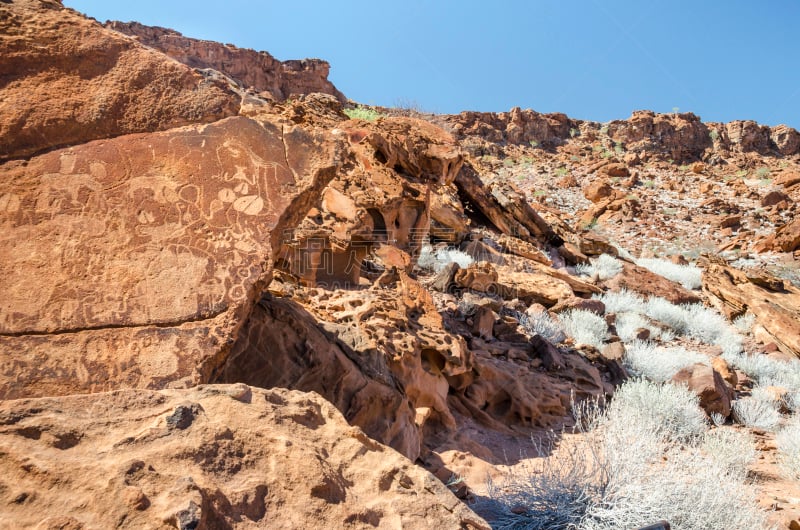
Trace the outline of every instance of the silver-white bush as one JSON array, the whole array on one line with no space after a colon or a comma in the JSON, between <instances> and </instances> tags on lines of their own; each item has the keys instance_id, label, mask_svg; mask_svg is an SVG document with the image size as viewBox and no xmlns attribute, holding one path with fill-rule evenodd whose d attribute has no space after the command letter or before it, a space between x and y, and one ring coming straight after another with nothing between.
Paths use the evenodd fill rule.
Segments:
<instances>
[{"instance_id":1,"label":"silver-white bush","mask_svg":"<svg viewBox=\"0 0 800 530\"><path fill-rule=\"evenodd\" d=\"M752 435L748 432L727 427L718 427L705 432L701 447L710 457L731 473L741 477L746 477L749 466L755 458L757 451Z\"/></svg>"},{"instance_id":2,"label":"silver-white bush","mask_svg":"<svg viewBox=\"0 0 800 530\"><path fill-rule=\"evenodd\" d=\"M580 264L576 266L575 271L580 275L596 277L600 280L605 280L613 278L623 270L622 262L610 255L603 254L596 258L591 258L589 264Z\"/></svg>"},{"instance_id":3,"label":"silver-white bush","mask_svg":"<svg viewBox=\"0 0 800 530\"><path fill-rule=\"evenodd\" d=\"M781 420L781 415L772 402L762 400L751 397L746 397L734 401L732 407L732 412L735 420L740 423L748 427L761 429L770 431L775 429Z\"/></svg>"},{"instance_id":4,"label":"silver-white bush","mask_svg":"<svg viewBox=\"0 0 800 530\"><path fill-rule=\"evenodd\" d=\"M776 435L776 440L778 451L778 463L784 475L793 480L800 481L800 416L795 415L789 423Z\"/></svg>"},{"instance_id":5,"label":"silver-white bush","mask_svg":"<svg viewBox=\"0 0 800 530\"><path fill-rule=\"evenodd\" d=\"M458 264L461 268L465 268L474 262L474 259L468 254L457 249L451 248L440 248L435 250L429 245L423 245L420 250L420 254L417 261L417 267L424 270L438 272L449 264L454 262Z\"/></svg>"},{"instance_id":6,"label":"silver-white bush","mask_svg":"<svg viewBox=\"0 0 800 530\"><path fill-rule=\"evenodd\" d=\"M703 414L696 404L696 398L684 388L638 381L624 383L606 410L596 406L579 407L579 424L595 429L565 444L532 467L509 476L508 480L489 488L489 496L475 507L495 528L601 530L638 528L665 518L675 530L715 529L756 530L766 527L766 518L756 505L754 493L742 474L731 470L737 463L713 458L700 446L706 427L700 419Z\"/></svg>"},{"instance_id":7,"label":"silver-white bush","mask_svg":"<svg viewBox=\"0 0 800 530\"><path fill-rule=\"evenodd\" d=\"M637 294L626 289L620 289L619 291L613 292L608 292L597 295L597 294L592 297L599 300L605 304L605 313L619 313L626 312L643 314L645 310L645 300Z\"/></svg>"},{"instance_id":8,"label":"silver-white bush","mask_svg":"<svg viewBox=\"0 0 800 530\"><path fill-rule=\"evenodd\" d=\"M658 382L664 382L669 380L681 369L697 363L708 363L708 358L700 353L680 347L660 347L648 341L634 341L626 347L624 361L626 368L634 374Z\"/></svg>"},{"instance_id":9,"label":"silver-white bush","mask_svg":"<svg viewBox=\"0 0 800 530\"><path fill-rule=\"evenodd\" d=\"M601 350L608 335L608 328L607 323L604 318L590 311L578 309L566 311L560 314L559 317L566 333L578 343L591 345Z\"/></svg>"},{"instance_id":10,"label":"silver-white bush","mask_svg":"<svg viewBox=\"0 0 800 530\"><path fill-rule=\"evenodd\" d=\"M661 437L683 442L695 439L704 433L708 427L705 414L699 406L699 397L683 386L656 383L645 380L632 380L619 387L609 407L609 415L636 422Z\"/></svg>"},{"instance_id":11,"label":"silver-white bush","mask_svg":"<svg viewBox=\"0 0 800 530\"><path fill-rule=\"evenodd\" d=\"M564 341L566 337L563 325L554 319L547 312L543 311L532 315L519 313L518 320L528 334L541 336L553 344L557 344Z\"/></svg>"},{"instance_id":12,"label":"silver-white bush","mask_svg":"<svg viewBox=\"0 0 800 530\"><path fill-rule=\"evenodd\" d=\"M644 267L657 274L680 284L685 288L690 289L698 289L702 284L702 270L693 265L682 265L673 263L667 260L656 258L642 258L635 261L638 265Z\"/></svg>"},{"instance_id":13,"label":"silver-white bush","mask_svg":"<svg viewBox=\"0 0 800 530\"><path fill-rule=\"evenodd\" d=\"M656 339L660 334L660 329L652 325L648 319L638 313L626 312L616 313L616 319L615 326L617 331L617 335L626 343L636 340L638 331L643 328L648 330L651 338Z\"/></svg>"}]
</instances>

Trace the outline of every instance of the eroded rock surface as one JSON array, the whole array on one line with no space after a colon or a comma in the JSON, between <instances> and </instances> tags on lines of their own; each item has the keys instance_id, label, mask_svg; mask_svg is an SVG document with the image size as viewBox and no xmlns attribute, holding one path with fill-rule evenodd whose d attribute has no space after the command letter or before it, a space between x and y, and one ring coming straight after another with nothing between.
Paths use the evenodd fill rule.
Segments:
<instances>
[{"instance_id":1,"label":"eroded rock surface","mask_svg":"<svg viewBox=\"0 0 800 530\"><path fill-rule=\"evenodd\" d=\"M279 61L266 52L238 48L232 45L186 37L176 31L164 28L148 26L134 22L108 21L104 27L133 37L144 45L153 48L182 63L194 68L202 69L209 68L219 71L247 87L259 92L266 92L279 101L290 96L315 92L333 95L343 103L345 98L328 79L330 65L325 61L318 59Z\"/></svg>"},{"instance_id":2,"label":"eroded rock surface","mask_svg":"<svg viewBox=\"0 0 800 530\"><path fill-rule=\"evenodd\" d=\"M191 123L211 122L238 113L240 97L226 82L207 77L88 19L54 1L44 0L16 0L0 4L0 160L27 156L47 149L130 133L162 130Z\"/></svg>"},{"instance_id":3,"label":"eroded rock surface","mask_svg":"<svg viewBox=\"0 0 800 530\"><path fill-rule=\"evenodd\" d=\"M265 390L239 385L207 385L189 390L142 391L128 390L80 396L1 401L0 408L0 497L4 507L0 514L0 528L229 528L368 528L381 527L418 528L489 529L488 525L465 506L440 481L393 450L368 438L359 428L350 426L336 409L316 394L280 389Z\"/></svg>"},{"instance_id":4,"label":"eroded rock surface","mask_svg":"<svg viewBox=\"0 0 800 530\"><path fill-rule=\"evenodd\" d=\"M159 388L168 383L199 383L226 350L260 290L269 280L273 255L283 228L295 224L333 176L336 140L309 134L298 128L237 117L204 126L191 126L162 133L121 137L57 151L31 159L28 164L8 163L0 168L5 209L0 213L3 284L0 311L0 337L4 351L0 397L15 397L60 394L123 387Z\"/></svg>"}]
</instances>

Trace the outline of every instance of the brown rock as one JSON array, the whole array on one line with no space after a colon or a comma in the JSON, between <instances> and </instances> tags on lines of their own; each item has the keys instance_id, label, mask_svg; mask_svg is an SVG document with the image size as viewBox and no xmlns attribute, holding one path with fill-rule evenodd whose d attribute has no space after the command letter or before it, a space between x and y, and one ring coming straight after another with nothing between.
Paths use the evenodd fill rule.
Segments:
<instances>
[{"instance_id":1,"label":"brown rock","mask_svg":"<svg viewBox=\"0 0 800 530\"><path fill-rule=\"evenodd\" d=\"M800 248L800 217L776 229L775 233L766 237L754 244L753 249L757 252L767 252L771 251L778 252L792 252Z\"/></svg>"},{"instance_id":2,"label":"brown rock","mask_svg":"<svg viewBox=\"0 0 800 530\"><path fill-rule=\"evenodd\" d=\"M778 125L770 129L770 139L780 153L785 156L796 154L800 149L800 133L796 130L785 125Z\"/></svg>"},{"instance_id":3,"label":"brown rock","mask_svg":"<svg viewBox=\"0 0 800 530\"><path fill-rule=\"evenodd\" d=\"M702 363L697 363L678 372L672 379L674 383L687 385L689 389L699 396L701 408L708 414L717 413L727 418L731 411L731 401L733 397L733 392L719 373L712 368Z\"/></svg>"},{"instance_id":4,"label":"brown rock","mask_svg":"<svg viewBox=\"0 0 800 530\"><path fill-rule=\"evenodd\" d=\"M715 357L711 359L711 366L733 389L738 385L738 378L735 370L731 368L725 359L721 357Z\"/></svg>"},{"instance_id":5,"label":"brown rock","mask_svg":"<svg viewBox=\"0 0 800 530\"><path fill-rule=\"evenodd\" d=\"M723 229L728 228L732 228L740 226L742 217L738 215L733 215L735 216L730 216L724 217L719 221L718 226Z\"/></svg>"},{"instance_id":6,"label":"brown rock","mask_svg":"<svg viewBox=\"0 0 800 530\"><path fill-rule=\"evenodd\" d=\"M277 100L283 100L292 95L315 93L323 93L335 96L343 104L347 100L328 79L330 65L325 61L314 59L279 61L266 52L238 48L233 45L189 38L176 31L158 27L152 27L133 22L128 23L115 21L109 21L105 26L110 29L133 37L144 45L157 50L182 63L195 68L210 68L216 70L258 92L268 92Z\"/></svg>"},{"instance_id":7,"label":"brown rock","mask_svg":"<svg viewBox=\"0 0 800 530\"><path fill-rule=\"evenodd\" d=\"M717 299L719 308L730 318L748 311L755 315L758 323L781 350L789 355L800 356L800 322L797 317L800 312L800 289L787 285L785 292L776 292L751 282L746 275L719 262L712 261L707 264L703 277L703 290Z\"/></svg>"},{"instance_id":8,"label":"brown rock","mask_svg":"<svg viewBox=\"0 0 800 530\"><path fill-rule=\"evenodd\" d=\"M211 381L221 383L242 382L263 388L286 387L318 392L338 408L351 423L358 426L371 437L387 444L413 460L420 456L423 431L431 433L451 430L457 427L446 399L450 386L463 391L474 378L472 356L463 339L447 332L429 292L403 272L398 272L393 281L366 290L309 288L301 291L297 297L304 305L290 299L264 298L258 303L241 329L231 352ZM418 416L420 408L426 408L426 414Z\"/></svg>"},{"instance_id":9,"label":"brown rock","mask_svg":"<svg viewBox=\"0 0 800 530\"><path fill-rule=\"evenodd\" d=\"M249 389L247 401L232 398L243 385L209 385L187 390L127 390L87 395L0 402L0 441L5 456L0 461L0 475L31 494L24 503L9 503L0 514L0 527L33 528L42 523L48 528L114 528L122 521L134 528L163 528L166 521L191 526L234 529L273 526L271 506L281 506L280 525L294 528L401 525L405 528L489 529L488 525L456 498L440 481L393 450L368 438L358 427L351 427L337 410L318 395L280 389ZM184 430L169 429L168 417L187 403L192 403L199 412Z\"/></svg>"},{"instance_id":10,"label":"brown rock","mask_svg":"<svg viewBox=\"0 0 800 530\"><path fill-rule=\"evenodd\" d=\"M490 307L483 306L478 308L473 318L472 333L484 339L491 339L494 325L496 319L496 315Z\"/></svg>"},{"instance_id":11,"label":"brown rock","mask_svg":"<svg viewBox=\"0 0 800 530\"><path fill-rule=\"evenodd\" d=\"M450 292L450 288L454 284L455 274L460 268L458 264L453 262L447 264L444 268L437 273L430 284L430 288L436 291L444 293Z\"/></svg>"},{"instance_id":12,"label":"brown rock","mask_svg":"<svg viewBox=\"0 0 800 530\"><path fill-rule=\"evenodd\" d=\"M558 348L539 335L534 335L531 339L531 344L535 352L542 361L543 366L548 370L555 371L562 370L565 366L564 359Z\"/></svg>"},{"instance_id":13,"label":"brown rock","mask_svg":"<svg viewBox=\"0 0 800 530\"><path fill-rule=\"evenodd\" d=\"M775 179L774 184L782 186L787 189L800 184L800 173L789 172L787 173L782 173Z\"/></svg>"},{"instance_id":14,"label":"brown rock","mask_svg":"<svg viewBox=\"0 0 800 530\"><path fill-rule=\"evenodd\" d=\"M586 299L573 296L561 300L549 310L554 313L559 313L567 310L576 309L584 310L592 312L601 316L605 313L605 304L601 301L597 299Z\"/></svg>"},{"instance_id":15,"label":"brown rock","mask_svg":"<svg viewBox=\"0 0 800 530\"><path fill-rule=\"evenodd\" d=\"M497 266L497 292L506 300L517 298L529 305L533 303L540 303L547 307L553 306L560 300L572 297L573 291L569 284L565 281L556 277L540 272L523 272L514 270L506 266Z\"/></svg>"},{"instance_id":16,"label":"brown rock","mask_svg":"<svg viewBox=\"0 0 800 530\"><path fill-rule=\"evenodd\" d=\"M16 368L13 377L0 375L0 398L93 392L116 387L162 387L166 382L201 383L226 355L237 330L268 281L284 230L294 226L332 177L334 139L321 135L314 139L301 129L236 117L205 126L192 126L161 133L121 137L48 153L31 159L26 165L8 163L0 167L0 196L11 197L0 217L5 230L0 242L0 269L6 280L0 284L0 345Z\"/></svg>"},{"instance_id":17,"label":"brown rock","mask_svg":"<svg viewBox=\"0 0 800 530\"><path fill-rule=\"evenodd\" d=\"M599 180L594 180L587 186L583 188L583 195L589 200L596 203L603 199L612 195L613 193L613 188L606 182Z\"/></svg>"},{"instance_id":18,"label":"brown rock","mask_svg":"<svg viewBox=\"0 0 800 530\"><path fill-rule=\"evenodd\" d=\"M478 239L463 243L461 247L461 250L473 258L476 262L485 261L494 264L503 264L505 261L501 253L496 250L491 246Z\"/></svg>"},{"instance_id":19,"label":"brown rock","mask_svg":"<svg viewBox=\"0 0 800 530\"><path fill-rule=\"evenodd\" d=\"M131 133L163 130L195 122L209 122L238 113L240 98L225 81L206 76L165 56L53 2L22 0L0 5L0 71L4 72L0 93L0 160L21 157L57 147L82 143L93 139L113 137Z\"/></svg>"},{"instance_id":20,"label":"brown rock","mask_svg":"<svg viewBox=\"0 0 800 530\"><path fill-rule=\"evenodd\" d=\"M560 179L556 182L556 186L560 188L565 189L575 187L577 187L579 184L575 176L571 174L569 174Z\"/></svg>"},{"instance_id":21,"label":"brown rock","mask_svg":"<svg viewBox=\"0 0 800 530\"><path fill-rule=\"evenodd\" d=\"M626 165L621 163L612 163L607 165L602 168L602 172L610 177L625 178L630 175L630 171Z\"/></svg>"},{"instance_id":22,"label":"brown rock","mask_svg":"<svg viewBox=\"0 0 800 530\"><path fill-rule=\"evenodd\" d=\"M482 292L491 291L498 279L498 273L492 265L486 262L481 263L474 263L465 269L459 269L455 274L454 280L456 284L464 288Z\"/></svg>"},{"instance_id":23,"label":"brown rock","mask_svg":"<svg viewBox=\"0 0 800 530\"><path fill-rule=\"evenodd\" d=\"M611 342L603 347L601 354L607 359L613 361L620 361L624 358L625 352L625 345L621 342Z\"/></svg>"},{"instance_id":24,"label":"brown rock","mask_svg":"<svg viewBox=\"0 0 800 530\"><path fill-rule=\"evenodd\" d=\"M537 211L532 208L525 197L508 182L497 180L491 181L487 187L474 168L468 164L464 164L455 179L455 183L465 202L488 218L493 225L502 233L535 245L547 243L557 247L563 243L562 239Z\"/></svg>"},{"instance_id":25,"label":"brown rock","mask_svg":"<svg viewBox=\"0 0 800 530\"><path fill-rule=\"evenodd\" d=\"M778 204L782 202L791 202L789 196L783 192L779 191L771 191L764 196L761 200L761 206L766 207L772 206Z\"/></svg>"},{"instance_id":26,"label":"brown rock","mask_svg":"<svg viewBox=\"0 0 800 530\"><path fill-rule=\"evenodd\" d=\"M682 254L674 254L668 257L669 261L675 264L680 265L689 265L689 263L686 259Z\"/></svg>"},{"instance_id":27,"label":"brown rock","mask_svg":"<svg viewBox=\"0 0 800 530\"><path fill-rule=\"evenodd\" d=\"M529 243L515 237L502 234L497 238L497 242L502 248L504 253L510 253L547 266L552 266L552 262L544 252L544 251Z\"/></svg>"},{"instance_id":28,"label":"brown rock","mask_svg":"<svg viewBox=\"0 0 800 530\"><path fill-rule=\"evenodd\" d=\"M623 262L623 271L613 278L603 282L608 289L615 291L624 288L644 296L657 296L662 297L676 304L684 304L697 303L701 301L700 297L695 293L684 288L680 285L650 271L644 268L627 262Z\"/></svg>"}]
</instances>

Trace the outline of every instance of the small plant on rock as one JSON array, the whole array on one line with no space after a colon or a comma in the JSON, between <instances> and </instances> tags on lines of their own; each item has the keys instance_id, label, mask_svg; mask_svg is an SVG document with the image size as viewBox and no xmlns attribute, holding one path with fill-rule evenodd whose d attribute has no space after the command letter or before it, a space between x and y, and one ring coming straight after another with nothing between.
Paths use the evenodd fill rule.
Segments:
<instances>
[{"instance_id":1,"label":"small plant on rock","mask_svg":"<svg viewBox=\"0 0 800 530\"><path fill-rule=\"evenodd\" d=\"M578 274L588 276L596 276L600 280L604 280L611 279L622 271L623 267L622 263L614 257L608 254L603 254L596 258L591 258L589 264L578 264L575 269Z\"/></svg>"},{"instance_id":2,"label":"small plant on rock","mask_svg":"<svg viewBox=\"0 0 800 530\"><path fill-rule=\"evenodd\" d=\"M566 333L578 343L591 345L599 350L601 350L608 335L608 326L604 318L590 311L577 309L566 311L559 316Z\"/></svg>"},{"instance_id":3,"label":"small plant on rock","mask_svg":"<svg viewBox=\"0 0 800 530\"><path fill-rule=\"evenodd\" d=\"M351 119L359 119L367 121L374 121L384 116L375 110L361 105L359 105L353 108L344 109L343 112Z\"/></svg>"}]
</instances>

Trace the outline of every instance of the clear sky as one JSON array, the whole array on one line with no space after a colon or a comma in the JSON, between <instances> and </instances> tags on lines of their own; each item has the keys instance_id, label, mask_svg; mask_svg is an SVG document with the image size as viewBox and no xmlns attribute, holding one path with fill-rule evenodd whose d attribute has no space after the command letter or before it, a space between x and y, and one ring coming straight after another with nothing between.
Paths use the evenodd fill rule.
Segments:
<instances>
[{"instance_id":1,"label":"clear sky","mask_svg":"<svg viewBox=\"0 0 800 530\"><path fill-rule=\"evenodd\" d=\"M331 79L347 97L360 102L388 106L412 101L423 110L452 114L463 110L502 111L518 106L544 112L563 112L575 118L603 121L628 117L635 109L651 109L659 112L692 111L707 121L751 119L770 125L785 123L800 130L800 2L796 0L724 0L623 0L439 1L407 0L400 2L358 1L139 0L130 3L101 0L64 0L64 4L100 20L130 20L177 29L186 36L214 40L266 51L282 60L317 56L331 62Z\"/></svg>"}]
</instances>

